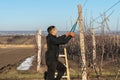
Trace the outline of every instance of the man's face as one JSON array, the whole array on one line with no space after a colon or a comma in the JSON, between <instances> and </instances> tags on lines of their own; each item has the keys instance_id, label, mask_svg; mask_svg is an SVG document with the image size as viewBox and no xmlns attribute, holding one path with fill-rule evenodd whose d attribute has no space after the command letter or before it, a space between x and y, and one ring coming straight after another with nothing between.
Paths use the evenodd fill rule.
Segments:
<instances>
[{"instance_id":1,"label":"man's face","mask_svg":"<svg viewBox=\"0 0 120 80\"><path fill-rule=\"evenodd\" d=\"M53 28L51 32L51 34L56 36L57 34L57 29L55 28Z\"/></svg>"}]
</instances>

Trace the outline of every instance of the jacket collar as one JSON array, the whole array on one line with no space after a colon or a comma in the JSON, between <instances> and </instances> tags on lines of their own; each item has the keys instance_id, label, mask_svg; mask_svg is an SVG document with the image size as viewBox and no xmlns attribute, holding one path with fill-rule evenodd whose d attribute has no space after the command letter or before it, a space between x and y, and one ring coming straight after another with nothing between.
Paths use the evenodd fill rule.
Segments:
<instances>
[{"instance_id":1,"label":"jacket collar","mask_svg":"<svg viewBox=\"0 0 120 80\"><path fill-rule=\"evenodd\" d=\"M51 36L58 37L49 33L48 36Z\"/></svg>"}]
</instances>

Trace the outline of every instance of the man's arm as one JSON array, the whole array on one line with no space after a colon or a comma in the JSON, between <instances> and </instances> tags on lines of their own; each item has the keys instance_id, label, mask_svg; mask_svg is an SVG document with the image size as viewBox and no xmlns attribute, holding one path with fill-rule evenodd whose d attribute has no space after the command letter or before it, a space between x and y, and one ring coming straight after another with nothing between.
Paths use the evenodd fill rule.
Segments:
<instances>
[{"instance_id":1,"label":"man's arm","mask_svg":"<svg viewBox=\"0 0 120 80\"><path fill-rule=\"evenodd\" d=\"M65 38L72 35L70 34L72 33L68 32L67 33L63 35L58 37L58 38L62 40L67 39Z\"/></svg>"},{"instance_id":2,"label":"man's arm","mask_svg":"<svg viewBox=\"0 0 120 80\"><path fill-rule=\"evenodd\" d=\"M63 38L59 37L50 37L50 41L54 44L64 44L68 43L68 42L72 37L73 36L68 36L64 35L64 38L62 37Z\"/></svg>"},{"instance_id":3,"label":"man's arm","mask_svg":"<svg viewBox=\"0 0 120 80\"><path fill-rule=\"evenodd\" d=\"M65 39L66 37L66 35L63 35L56 38L60 39Z\"/></svg>"}]
</instances>

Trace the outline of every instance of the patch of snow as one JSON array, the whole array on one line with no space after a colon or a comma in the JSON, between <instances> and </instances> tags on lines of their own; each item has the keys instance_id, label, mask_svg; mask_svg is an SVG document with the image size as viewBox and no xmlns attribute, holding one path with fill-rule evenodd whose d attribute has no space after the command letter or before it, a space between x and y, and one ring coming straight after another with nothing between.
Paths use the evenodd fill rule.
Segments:
<instances>
[{"instance_id":1,"label":"patch of snow","mask_svg":"<svg viewBox=\"0 0 120 80\"><path fill-rule=\"evenodd\" d=\"M35 56L33 56L26 58L25 61L22 62L17 68L17 70L29 70L29 69L32 65L33 59L34 61Z\"/></svg>"}]
</instances>

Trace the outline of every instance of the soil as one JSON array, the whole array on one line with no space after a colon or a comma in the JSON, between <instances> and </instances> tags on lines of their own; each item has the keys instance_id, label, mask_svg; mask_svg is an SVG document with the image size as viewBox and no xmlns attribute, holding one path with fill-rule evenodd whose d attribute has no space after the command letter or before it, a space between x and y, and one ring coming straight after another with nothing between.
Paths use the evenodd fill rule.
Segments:
<instances>
[{"instance_id":1,"label":"soil","mask_svg":"<svg viewBox=\"0 0 120 80\"><path fill-rule=\"evenodd\" d=\"M26 58L30 56L35 55L35 52L33 48L4 48L0 49L0 69L4 68L5 66L12 65L19 63Z\"/></svg>"}]
</instances>

